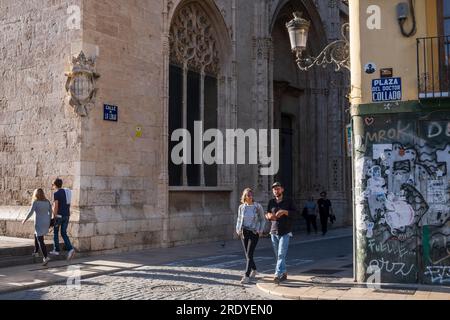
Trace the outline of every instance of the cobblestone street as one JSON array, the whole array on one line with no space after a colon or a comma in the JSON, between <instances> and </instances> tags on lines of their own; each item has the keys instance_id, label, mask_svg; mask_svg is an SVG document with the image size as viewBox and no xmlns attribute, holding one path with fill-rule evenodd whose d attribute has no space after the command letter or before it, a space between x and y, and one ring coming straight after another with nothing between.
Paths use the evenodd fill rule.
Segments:
<instances>
[{"instance_id":1,"label":"cobblestone street","mask_svg":"<svg viewBox=\"0 0 450 320\"><path fill-rule=\"evenodd\" d=\"M0 296L0 299L27 300L108 300L112 299L117 300L260 300L269 298L260 292L251 284L247 288L239 284L242 272L200 268L172 267L142 267L134 270L126 271L81 281L81 288L77 289L75 286L55 285L44 288L19 292Z\"/></svg>"},{"instance_id":2,"label":"cobblestone street","mask_svg":"<svg viewBox=\"0 0 450 320\"><path fill-rule=\"evenodd\" d=\"M216 254L185 259L171 259L161 263L152 263L152 255L147 253L133 253L142 257L142 265L104 275L82 278L80 286L73 285L69 286L65 283L20 291L0 295L0 300L262 300L281 299L271 295L267 294L257 288L255 282L244 286L240 284L245 266L245 259L243 253L239 248L239 243L234 243L238 245L228 252L216 252ZM287 263L288 271L295 273L298 268L309 268L312 264L325 258L340 256L351 253L351 237L344 236L332 239L319 239L294 243L290 246L289 257ZM275 263L272 249L269 240L265 239L256 253L255 260L260 273L257 278L267 277L273 274ZM73 277L68 270L77 268L77 265L50 268L50 272L57 274L65 273L67 278ZM79 264L83 269L92 268L88 262ZM121 260L126 261L126 253Z\"/></svg>"}]
</instances>

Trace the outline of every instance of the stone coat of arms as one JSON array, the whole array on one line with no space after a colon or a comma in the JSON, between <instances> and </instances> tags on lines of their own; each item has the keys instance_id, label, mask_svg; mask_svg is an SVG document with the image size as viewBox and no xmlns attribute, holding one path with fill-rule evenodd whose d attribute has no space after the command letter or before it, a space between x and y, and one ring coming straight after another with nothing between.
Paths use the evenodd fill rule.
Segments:
<instances>
[{"instance_id":1,"label":"stone coat of arms","mask_svg":"<svg viewBox=\"0 0 450 320\"><path fill-rule=\"evenodd\" d=\"M65 75L67 76L66 90L68 94L68 103L73 107L76 114L82 117L86 117L88 114L88 108L93 105L97 90L96 85L96 81L100 76L95 71L95 58L87 58L82 50L78 57L73 57L72 62L71 71Z\"/></svg>"}]
</instances>

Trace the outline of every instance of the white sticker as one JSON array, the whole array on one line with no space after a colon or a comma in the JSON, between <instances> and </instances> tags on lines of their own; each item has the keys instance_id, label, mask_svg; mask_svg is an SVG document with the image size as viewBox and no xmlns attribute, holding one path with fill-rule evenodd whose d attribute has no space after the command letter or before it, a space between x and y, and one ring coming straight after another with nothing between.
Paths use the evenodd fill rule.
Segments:
<instances>
[{"instance_id":1,"label":"white sticker","mask_svg":"<svg viewBox=\"0 0 450 320\"><path fill-rule=\"evenodd\" d=\"M366 238L367 237L368 238L372 238L374 234L373 231L374 226L375 226L373 222L366 222L367 230Z\"/></svg>"},{"instance_id":2,"label":"white sticker","mask_svg":"<svg viewBox=\"0 0 450 320\"><path fill-rule=\"evenodd\" d=\"M380 159L386 151L392 151L393 147L393 145L391 144L374 144L373 147L373 159L376 160Z\"/></svg>"}]
</instances>

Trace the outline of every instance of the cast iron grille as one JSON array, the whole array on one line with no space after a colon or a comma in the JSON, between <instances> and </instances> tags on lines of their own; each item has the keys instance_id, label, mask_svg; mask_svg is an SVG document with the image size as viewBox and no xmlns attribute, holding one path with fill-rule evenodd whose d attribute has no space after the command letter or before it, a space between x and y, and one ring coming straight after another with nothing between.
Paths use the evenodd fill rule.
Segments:
<instances>
[{"instance_id":1,"label":"cast iron grille","mask_svg":"<svg viewBox=\"0 0 450 320\"><path fill-rule=\"evenodd\" d=\"M188 286L178 285L161 285L159 286L151 287L152 291L165 292L187 292L194 291L195 289L187 287Z\"/></svg>"}]
</instances>

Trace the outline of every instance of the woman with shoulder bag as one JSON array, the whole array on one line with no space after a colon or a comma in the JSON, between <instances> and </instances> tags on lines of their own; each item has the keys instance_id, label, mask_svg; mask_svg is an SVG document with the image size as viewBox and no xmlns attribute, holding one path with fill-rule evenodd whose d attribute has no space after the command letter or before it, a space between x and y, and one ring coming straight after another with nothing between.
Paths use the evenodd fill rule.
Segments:
<instances>
[{"instance_id":1,"label":"woman with shoulder bag","mask_svg":"<svg viewBox=\"0 0 450 320\"><path fill-rule=\"evenodd\" d=\"M240 283L242 284L246 284L250 283L250 278L255 278L257 274L257 269L254 260L254 253L258 242L264 231L265 225L265 216L263 207L258 203L253 201L253 193L252 189L248 188L243 191L241 202L238 212L238 216L236 230L242 241L244 248L247 261L247 265L246 272Z\"/></svg>"},{"instance_id":2,"label":"woman with shoulder bag","mask_svg":"<svg viewBox=\"0 0 450 320\"><path fill-rule=\"evenodd\" d=\"M43 189L38 189L34 191L32 199L32 206L22 224L26 224L27 219L28 221L35 212L35 250L33 254L34 257L38 257L39 251L40 249L44 257L43 261L43 265L46 266L50 260L48 257L46 246L44 241L44 237L48 234L50 226L51 221L52 211L51 203L46 199Z\"/></svg>"}]
</instances>

